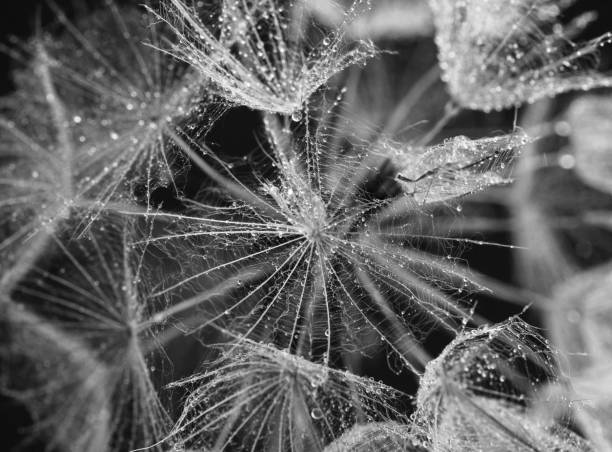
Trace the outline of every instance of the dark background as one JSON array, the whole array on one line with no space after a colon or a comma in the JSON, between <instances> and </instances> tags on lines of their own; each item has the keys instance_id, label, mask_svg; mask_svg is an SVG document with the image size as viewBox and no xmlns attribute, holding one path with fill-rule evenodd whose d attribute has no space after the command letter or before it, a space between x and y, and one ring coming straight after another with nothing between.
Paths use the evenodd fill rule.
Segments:
<instances>
[{"instance_id":1,"label":"dark background","mask_svg":"<svg viewBox=\"0 0 612 452\"><path fill-rule=\"evenodd\" d=\"M0 43L9 45L9 39L13 37L24 40L34 32L38 21L44 26L54 22L54 15L45 4L45 0L5 0L0 16ZM227 116L221 119L213 132L219 149L243 149L249 153L256 145L254 129L257 122L257 115L241 108L229 113L231 120ZM0 451L10 450L23 438L24 432L23 427L29 422L25 410L6 399L0 397ZM485 271L489 274L511 283L514 278L512 274L512 257L509 250L480 248L469 252L465 258L469 261L471 266ZM599 13L599 19L587 29L580 39L590 39L612 29L612 0L579 0L567 11L566 18L574 17L581 12L594 10ZM13 89L10 72L13 63L8 55L0 51L0 96L8 93ZM481 303L484 316L494 321L502 320L516 311L516 307L496 302L493 308L487 308L485 304ZM83 6L86 0L55 0L56 4L73 17ZM20 449L26 451L37 451L44 450L44 444L32 443ZM610 49L602 54L602 68L610 68ZM395 383L397 376L376 372L376 377ZM498 242L509 242L509 237L501 235L486 238ZM374 368L382 369L386 367L383 357L381 362L368 364ZM88 5L103 5L103 0L89 0ZM117 3L141 3L141 1L117 0ZM529 319L537 324L537 318ZM405 383L397 386L406 386Z\"/></svg>"}]
</instances>

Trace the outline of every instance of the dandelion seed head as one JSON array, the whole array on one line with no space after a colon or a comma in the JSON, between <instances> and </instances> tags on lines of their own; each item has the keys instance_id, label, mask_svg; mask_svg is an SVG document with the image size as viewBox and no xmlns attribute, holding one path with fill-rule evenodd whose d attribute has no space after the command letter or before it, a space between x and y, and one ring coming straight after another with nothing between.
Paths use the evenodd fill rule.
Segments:
<instances>
[{"instance_id":1,"label":"dandelion seed head","mask_svg":"<svg viewBox=\"0 0 612 452\"><path fill-rule=\"evenodd\" d=\"M304 235L307 239L316 242L320 242L321 235L328 226L327 208L319 193L312 189L296 167L296 161L285 163L283 176L280 182L280 187L270 184L264 186L264 192L272 198L290 222L294 224Z\"/></svg>"},{"instance_id":2,"label":"dandelion seed head","mask_svg":"<svg viewBox=\"0 0 612 452\"><path fill-rule=\"evenodd\" d=\"M223 262L213 261L179 276L167 285L167 291L197 283L202 293L160 313L160 318L180 313L180 318L195 310L199 316L187 319L189 332L214 323L263 342L273 339L275 344L308 359L325 363L334 361L338 350L355 350L366 354L380 347L386 348L397 372L407 367L414 370L427 360L418 340L435 327L455 333L472 317L470 293L478 288L451 260L419 249L420 243L430 241L433 249L445 239L431 224L431 217L427 212L427 203L440 201L436 196L419 205L406 196L379 200L368 196L366 184L381 157L360 148L351 155L335 154L326 148L323 129L305 138L295 138L275 118L267 117L265 124L278 176L249 185L244 184L227 169L230 179L226 180L239 200L221 209L194 202L195 212L190 216L172 215L168 217L183 227L180 233L171 232L155 242L168 244L185 242L203 255L223 253ZM465 194L464 185L457 183L458 190ZM374 334L378 341L372 342L367 332ZM451 244L443 256L452 255ZM244 283L231 284L236 278Z\"/></svg>"}]
</instances>

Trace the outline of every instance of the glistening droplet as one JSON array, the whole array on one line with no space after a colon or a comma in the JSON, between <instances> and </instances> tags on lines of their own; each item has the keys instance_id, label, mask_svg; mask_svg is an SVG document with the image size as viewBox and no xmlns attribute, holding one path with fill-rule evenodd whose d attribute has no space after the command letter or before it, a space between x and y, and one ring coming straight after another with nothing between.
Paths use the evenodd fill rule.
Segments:
<instances>
[{"instance_id":1,"label":"glistening droplet","mask_svg":"<svg viewBox=\"0 0 612 452\"><path fill-rule=\"evenodd\" d=\"M302 120L303 116L302 112L301 110L297 110L292 113L291 118L294 122L298 122Z\"/></svg>"},{"instance_id":2,"label":"glistening droplet","mask_svg":"<svg viewBox=\"0 0 612 452\"><path fill-rule=\"evenodd\" d=\"M323 418L324 414L322 410L319 408L313 408L310 413L312 418L316 420Z\"/></svg>"}]
</instances>

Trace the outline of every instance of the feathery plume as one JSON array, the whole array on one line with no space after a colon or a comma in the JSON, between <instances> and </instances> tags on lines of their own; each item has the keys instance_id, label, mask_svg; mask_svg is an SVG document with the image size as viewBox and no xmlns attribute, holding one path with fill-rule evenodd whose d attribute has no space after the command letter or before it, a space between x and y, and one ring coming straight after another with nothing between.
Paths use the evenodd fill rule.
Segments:
<instances>
[{"instance_id":1,"label":"feathery plume","mask_svg":"<svg viewBox=\"0 0 612 452\"><path fill-rule=\"evenodd\" d=\"M539 387L549 382L558 381L554 356L543 338L536 333L532 327L517 319L512 319L501 324L464 333L452 341L436 359L429 363L417 394L417 422L424 430L424 434L430 441L430 450L439 451L498 451L517 450L526 452L535 450L584 451L592 450L588 443L559 422L530 414L530 404L535 398ZM554 410L556 401L548 401Z\"/></svg>"},{"instance_id":2,"label":"feathery plume","mask_svg":"<svg viewBox=\"0 0 612 452\"><path fill-rule=\"evenodd\" d=\"M507 135L473 140L463 136L452 137L437 145L428 147L415 147L397 144L390 142L383 143L379 152L389 158L396 171L396 179L400 184L405 193L409 194L419 204L443 202L474 193L495 185L507 184L512 181L503 174L507 172L507 167L523 147L529 142L529 138L522 132L517 132Z\"/></svg>"},{"instance_id":3,"label":"feathery plume","mask_svg":"<svg viewBox=\"0 0 612 452\"><path fill-rule=\"evenodd\" d=\"M171 183L173 172L166 133L191 111L199 99L197 78L139 41L147 39L154 41L163 39L164 30L159 27L147 28L141 13L134 9L119 9L112 1L108 0L104 9L90 15L78 25L72 24L60 10L55 11L64 30L58 37L42 32L24 47L23 52L12 51L11 55L26 66L16 73L17 91L0 101L0 157L9 162L1 168L0 185L6 197L0 202L1 222L8 228L0 246L6 265L0 285L7 293L44 251L50 235L61 231L69 218L78 217L83 225L88 226L102 210L130 209L138 184L145 187L147 204L153 188ZM97 44L104 38L105 46Z\"/></svg>"},{"instance_id":4,"label":"feathery plume","mask_svg":"<svg viewBox=\"0 0 612 452\"><path fill-rule=\"evenodd\" d=\"M149 353L156 349L156 340L147 321L149 309L143 267L143 256L134 253L129 244L130 230L129 224L117 232L107 224L80 241L66 246L59 238L54 241L61 252L51 265L63 262L55 273L36 268L17 287L11 301L5 308L9 314L6 318L11 364L8 369L9 392L31 409L34 421L33 431L46 437L49 445L69 451L123 451L154 444L164 434L168 419L152 380Z\"/></svg>"},{"instance_id":5,"label":"feathery plume","mask_svg":"<svg viewBox=\"0 0 612 452\"><path fill-rule=\"evenodd\" d=\"M321 37L320 42L311 49L306 49L290 26L292 1L287 6L277 0L265 0L256 2L224 0L218 27L210 28L205 25L195 10L191 9L181 0L168 0L161 5L162 12L156 14L165 21L177 37L178 42L167 52L190 65L213 85L212 90L231 105L245 106L255 110L292 116L296 121L301 118L303 109L308 99L332 77L348 66L362 62L375 54L374 46L366 40L347 44L343 27ZM361 8L367 7L367 0L356 0L344 15L343 22L352 20Z\"/></svg>"},{"instance_id":6,"label":"feathery plume","mask_svg":"<svg viewBox=\"0 0 612 452\"><path fill-rule=\"evenodd\" d=\"M190 378L180 383L194 388L187 399L184 410L172 434L173 439L186 446L202 450L251 450L322 451L328 443L359 422L407 422L402 410L410 403L410 398L402 393L373 380L359 377L345 371L338 371L308 361L268 345L245 340L232 346L204 373Z\"/></svg>"},{"instance_id":7,"label":"feathery plume","mask_svg":"<svg viewBox=\"0 0 612 452\"><path fill-rule=\"evenodd\" d=\"M75 151L72 164L78 171L76 189L79 194L103 203L116 199L139 184L145 185L147 197L156 187L172 184L174 172L180 170L180 158L178 168L172 168L173 155L167 133L179 125L186 126L191 115L196 115L203 105L202 80L185 66L151 47L167 41L170 31L163 24L149 25L151 17L136 7L119 7L111 0L105 0L105 8L93 12L75 24L70 22L62 11L56 8L58 18L63 27L63 33L58 37L47 33L39 38L47 56L50 76L67 116L66 131L73 139Z\"/></svg>"},{"instance_id":8,"label":"feathery plume","mask_svg":"<svg viewBox=\"0 0 612 452\"><path fill-rule=\"evenodd\" d=\"M575 44L570 40L572 35L589 23L590 15L582 16L569 26L563 27L559 20L562 10L573 1L531 0L495 0L483 2L479 0L430 0L436 27L436 40L443 77L454 101L461 107L486 111L505 109L574 90L586 91L595 88L612 86L612 78L595 72L591 68L595 66L597 51L612 40L612 35L607 33L598 38L583 44Z\"/></svg>"},{"instance_id":9,"label":"feathery plume","mask_svg":"<svg viewBox=\"0 0 612 452\"><path fill-rule=\"evenodd\" d=\"M158 213L149 217L170 220L168 233L151 239L158 244L188 243L194 253L194 261L205 261L202 269L182 271L176 283L168 283L162 294L199 281L205 287L196 294L158 313L159 320L187 320L193 330L218 323L247 337L275 343L309 359L329 362L334 351L358 348L362 353L386 343L392 355L399 357L398 369L406 365L418 373L429 359L418 341L434 328L441 328L454 335L473 317L470 293L483 288L471 280L468 272L455 263L447 248L444 256L436 255L434 250L442 243L454 243L434 229L426 206L417 205L412 198L402 196L388 200L368 198L365 186L373 171L367 158L326 152L322 137L316 133L302 144L293 140L288 131L271 117L266 122L278 176L249 189L225 167L226 177L215 170L184 142L183 149L201 169L216 179L230 194L229 204L216 207L192 201L195 213L188 215ZM364 334L369 330L382 340L378 345L366 344Z\"/></svg>"}]
</instances>

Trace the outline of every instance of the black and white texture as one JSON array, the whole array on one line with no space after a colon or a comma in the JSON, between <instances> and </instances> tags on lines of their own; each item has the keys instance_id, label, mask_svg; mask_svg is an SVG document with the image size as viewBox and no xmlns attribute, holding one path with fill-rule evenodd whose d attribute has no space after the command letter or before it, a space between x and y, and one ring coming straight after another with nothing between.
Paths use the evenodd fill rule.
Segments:
<instances>
[{"instance_id":1,"label":"black and white texture","mask_svg":"<svg viewBox=\"0 0 612 452\"><path fill-rule=\"evenodd\" d=\"M6 7L0 121L0 398L4 422L0 450L116 452L143 450L174 452L244 451L307 452L612 451L612 282L612 23L606 5L585 0L117 0L51 1Z\"/></svg>"}]
</instances>

